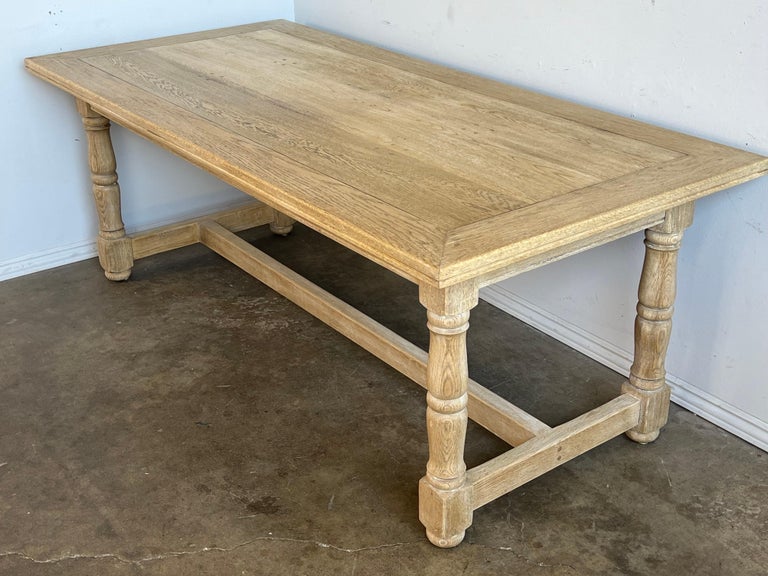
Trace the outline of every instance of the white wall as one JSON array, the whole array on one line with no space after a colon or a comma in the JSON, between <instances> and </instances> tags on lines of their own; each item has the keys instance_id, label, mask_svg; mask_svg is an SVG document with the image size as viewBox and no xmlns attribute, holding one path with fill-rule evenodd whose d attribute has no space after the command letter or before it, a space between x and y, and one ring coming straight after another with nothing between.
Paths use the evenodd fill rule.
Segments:
<instances>
[{"instance_id":1,"label":"white wall","mask_svg":"<svg viewBox=\"0 0 768 576\"><path fill-rule=\"evenodd\" d=\"M293 18L293 0L229 0L220 3L207 0L130 0L109 2L93 0L30 0L4 3L0 27L0 221L0 280L94 255L96 230L82 129L72 98L24 71L23 57L277 18ZM113 130L113 141L118 153L118 171L123 193L123 212L127 227L134 230L240 201L242 195L197 169L118 127Z\"/></svg>"},{"instance_id":2,"label":"white wall","mask_svg":"<svg viewBox=\"0 0 768 576\"><path fill-rule=\"evenodd\" d=\"M557 0L369 0L295 0L296 21L629 116L768 155L768 4L762 0L585 0L576 3ZM698 202L695 226L688 232L681 255L679 295L668 365L675 400L768 450L768 177ZM497 285L484 297L624 373L630 364L636 285L642 260L641 237L637 235Z\"/></svg>"}]
</instances>

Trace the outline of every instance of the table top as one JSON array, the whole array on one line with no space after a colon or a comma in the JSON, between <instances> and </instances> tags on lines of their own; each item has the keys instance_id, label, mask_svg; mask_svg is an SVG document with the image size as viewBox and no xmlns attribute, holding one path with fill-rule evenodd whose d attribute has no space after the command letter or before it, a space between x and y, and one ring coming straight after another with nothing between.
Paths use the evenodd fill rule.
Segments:
<instances>
[{"instance_id":1,"label":"table top","mask_svg":"<svg viewBox=\"0 0 768 576\"><path fill-rule=\"evenodd\" d=\"M176 153L248 193L410 279L442 287L466 280L493 280L529 262L541 262L659 223L666 210L768 172L767 158L436 65L284 21L276 21L26 59L28 70L88 103L101 114Z\"/></svg>"}]
</instances>

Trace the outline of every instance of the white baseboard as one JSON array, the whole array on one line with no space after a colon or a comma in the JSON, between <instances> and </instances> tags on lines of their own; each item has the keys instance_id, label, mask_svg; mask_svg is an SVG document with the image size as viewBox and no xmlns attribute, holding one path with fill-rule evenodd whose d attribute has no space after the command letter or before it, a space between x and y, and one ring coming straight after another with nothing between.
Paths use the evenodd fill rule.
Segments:
<instances>
[{"instance_id":1,"label":"white baseboard","mask_svg":"<svg viewBox=\"0 0 768 576\"><path fill-rule=\"evenodd\" d=\"M481 295L482 299L574 349L627 377L632 361L632 353L622 349L542 309L498 285L493 285L482 290ZM673 374L667 374L667 380L672 389L672 398L674 402L763 450L768 451L768 424L700 389Z\"/></svg>"},{"instance_id":2,"label":"white baseboard","mask_svg":"<svg viewBox=\"0 0 768 576\"><path fill-rule=\"evenodd\" d=\"M53 268L87 259L97 255L96 241L86 241L82 242L40 251L17 258L0 262L0 281L6 280L20 276Z\"/></svg>"}]
</instances>

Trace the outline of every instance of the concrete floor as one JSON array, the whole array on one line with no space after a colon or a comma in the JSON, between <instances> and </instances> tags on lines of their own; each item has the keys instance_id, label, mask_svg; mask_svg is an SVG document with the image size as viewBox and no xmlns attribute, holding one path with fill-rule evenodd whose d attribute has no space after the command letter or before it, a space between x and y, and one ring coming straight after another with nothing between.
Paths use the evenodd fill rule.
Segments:
<instances>
[{"instance_id":1,"label":"concrete floor","mask_svg":"<svg viewBox=\"0 0 768 576\"><path fill-rule=\"evenodd\" d=\"M341 574L345 575L521 574L530 575L767 575L768 571L768 455L674 405L669 423L657 443L640 447L621 436L477 511L464 543L451 551L431 547L417 519L416 487L426 460L423 390L204 247L191 247L138 262L131 282L108 283L93 260L0 283L0 575ZM471 375L553 426L612 398L622 377L483 303L473 311L469 339ZM275 238L262 228L248 233L248 239L421 346L427 344L425 317L414 287L301 227L289 239ZM506 446L478 427L470 426L466 457L470 467L504 450Z\"/></svg>"}]
</instances>

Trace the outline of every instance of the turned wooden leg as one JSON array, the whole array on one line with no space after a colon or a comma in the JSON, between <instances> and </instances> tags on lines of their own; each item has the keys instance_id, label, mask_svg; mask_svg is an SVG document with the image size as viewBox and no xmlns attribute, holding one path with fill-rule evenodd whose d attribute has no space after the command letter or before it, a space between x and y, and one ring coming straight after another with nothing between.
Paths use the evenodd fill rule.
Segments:
<instances>
[{"instance_id":1,"label":"turned wooden leg","mask_svg":"<svg viewBox=\"0 0 768 576\"><path fill-rule=\"evenodd\" d=\"M677 257L684 229L692 223L693 213L693 203L668 211L663 223L645 231L646 253L638 293L637 317L635 323L635 352L628 382L623 385L621 392L631 394L642 401L639 424L626 433L633 440L640 443L650 443L657 438L660 430L666 423L669 409L670 391L665 378L665 359L671 332L673 308L676 291Z\"/></svg>"},{"instance_id":2,"label":"turned wooden leg","mask_svg":"<svg viewBox=\"0 0 768 576\"><path fill-rule=\"evenodd\" d=\"M92 186L99 222L98 249L100 263L108 279L116 281L125 280L129 278L133 264L133 257L131 241L126 235L121 215L120 192L116 170L116 161L109 132L110 126L109 120L93 110L89 104L77 99L77 107L82 119L87 136L89 165L91 174Z\"/></svg>"},{"instance_id":3,"label":"turned wooden leg","mask_svg":"<svg viewBox=\"0 0 768 576\"><path fill-rule=\"evenodd\" d=\"M291 233L295 220L284 214L276 210L273 210L273 219L270 225L271 232L278 235L286 236Z\"/></svg>"},{"instance_id":4,"label":"turned wooden leg","mask_svg":"<svg viewBox=\"0 0 768 576\"><path fill-rule=\"evenodd\" d=\"M420 299L427 309L430 343L427 370L427 405L426 416L429 450L426 472L419 485L419 517L431 542L440 548L459 545L472 521L472 510L470 494L466 481L466 468L463 457L467 422L467 387L468 379L466 345L466 332L468 328L469 310L477 304L477 289L473 286L458 285L447 289L421 288Z\"/></svg>"}]
</instances>

